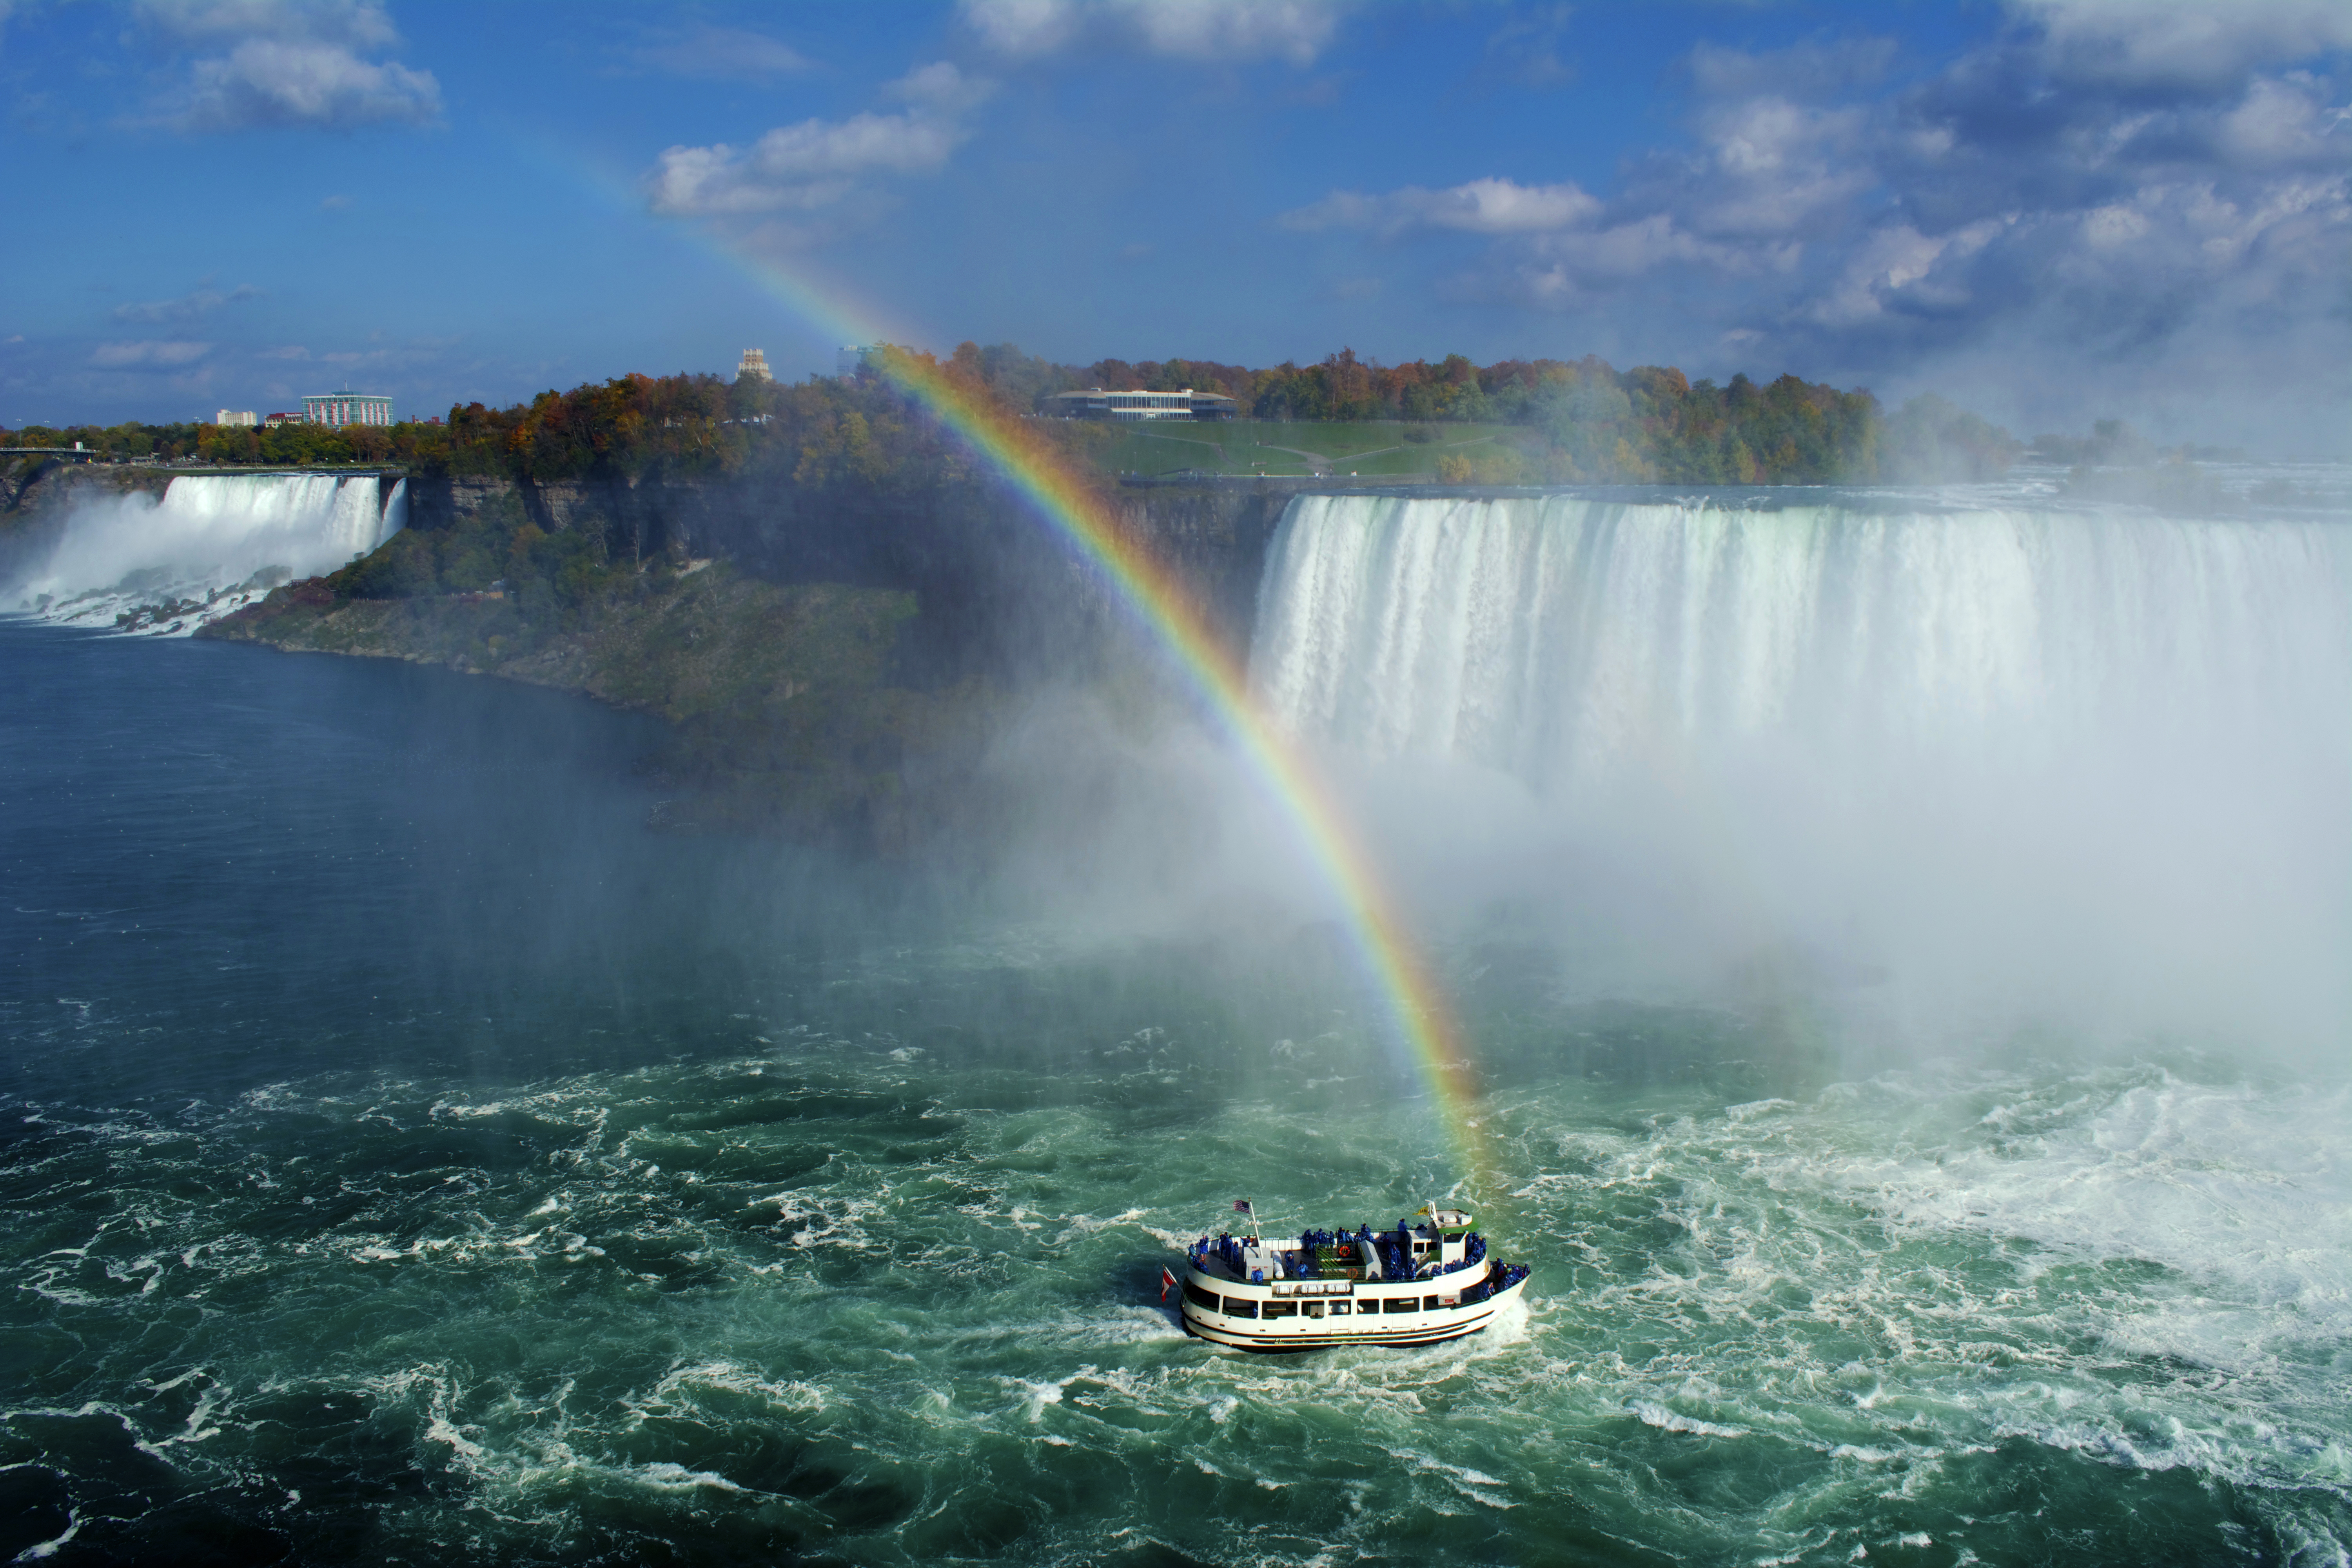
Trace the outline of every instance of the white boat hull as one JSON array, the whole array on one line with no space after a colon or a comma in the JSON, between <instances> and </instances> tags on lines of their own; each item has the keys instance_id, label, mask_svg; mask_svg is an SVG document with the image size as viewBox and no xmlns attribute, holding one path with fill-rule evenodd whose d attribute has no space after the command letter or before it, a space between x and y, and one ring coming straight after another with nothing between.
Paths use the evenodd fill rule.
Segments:
<instances>
[{"instance_id":1,"label":"white boat hull","mask_svg":"<svg viewBox=\"0 0 2352 1568\"><path fill-rule=\"evenodd\" d=\"M1185 1271L1181 1312L1186 1331L1208 1342L1255 1352L1296 1352L1350 1345L1408 1346L1440 1342L1483 1331L1501 1305L1524 1292L1524 1274L1474 1301L1460 1301L1461 1294L1493 1277L1484 1270L1411 1281L1363 1282L1314 1280L1265 1284L1238 1282L1194 1267Z\"/></svg>"}]
</instances>

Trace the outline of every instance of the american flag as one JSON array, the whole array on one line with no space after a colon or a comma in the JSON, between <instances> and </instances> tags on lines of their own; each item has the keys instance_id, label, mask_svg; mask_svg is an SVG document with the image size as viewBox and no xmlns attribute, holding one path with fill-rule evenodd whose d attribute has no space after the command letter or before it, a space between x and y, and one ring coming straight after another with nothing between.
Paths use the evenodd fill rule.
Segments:
<instances>
[{"instance_id":1,"label":"american flag","mask_svg":"<svg viewBox=\"0 0 2352 1568\"><path fill-rule=\"evenodd\" d=\"M1235 1200L1234 1206L1235 1212L1252 1212L1252 1205L1249 1200Z\"/></svg>"}]
</instances>

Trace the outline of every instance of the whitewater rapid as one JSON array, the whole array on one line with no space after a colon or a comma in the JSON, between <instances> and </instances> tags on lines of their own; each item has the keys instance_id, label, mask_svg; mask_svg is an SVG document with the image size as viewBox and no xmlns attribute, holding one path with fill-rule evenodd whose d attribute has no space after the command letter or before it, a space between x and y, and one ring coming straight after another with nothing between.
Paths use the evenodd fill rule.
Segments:
<instances>
[{"instance_id":1,"label":"whitewater rapid","mask_svg":"<svg viewBox=\"0 0 2352 1568\"><path fill-rule=\"evenodd\" d=\"M1381 827L1402 859L1424 838L1458 876L1475 854L1429 824L1489 819L1515 873L1573 884L1646 949L1704 947L1725 958L1795 943L1855 972L1892 968L1942 983L1912 999L1932 1011L1993 992L2021 1011L2063 1004L2141 1026L2243 1025L2250 1007L2302 1037L2341 1039L2352 1012L2341 956L2352 944L2352 539L2340 517L2220 519L1840 492L1779 504L1695 499L1641 504L1559 494L1490 500L1302 496L1270 544L1251 668L1263 700L1289 730L1357 775L1452 770Z\"/></svg>"},{"instance_id":2,"label":"whitewater rapid","mask_svg":"<svg viewBox=\"0 0 2352 1568\"><path fill-rule=\"evenodd\" d=\"M184 636L289 581L328 573L373 551L404 526L407 506L404 479L384 494L377 475L281 474L175 477L161 499L141 492L84 501L68 517L53 547L4 590L13 608L53 622L163 636Z\"/></svg>"}]
</instances>

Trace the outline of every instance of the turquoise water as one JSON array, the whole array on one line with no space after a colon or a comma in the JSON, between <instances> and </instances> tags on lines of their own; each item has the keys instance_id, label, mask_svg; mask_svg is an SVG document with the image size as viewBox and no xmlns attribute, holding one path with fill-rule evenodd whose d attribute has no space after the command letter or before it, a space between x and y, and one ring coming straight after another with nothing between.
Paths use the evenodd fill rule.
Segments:
<instances>
[{"instance_id":1,"label":"turquoise water","mask_svg":"<svg viewBox=\"0 0 2352 1568\"><path fill-rule=\"evenodd\" d=\"M1482 1119L1508 1188L1480 1194L1498 1255L1534 1265L1528 1307L1495 1333L1434 1349L1254 1359L1189 1342L1159 1298L1159 1263L1248 1195L1272 1226L1391 1222L1454 1181L1416 1087L1387 1065L1374 1016L1325 931L1101 942L1039 918L767 847L646 834L633 724L558 699L399 668L0 626L0 858L7 871L0 1242L0 1552L58 1561L1340 1563L2344 1562L2352 1531L2352 1191L2346 1082L2175 1047L2066 1043L1911 1061L1843 1039L1822 1019L1569 1000L1536 951L1495 941L1447 955L1489 1062Z\"/></svg>"}]
</instances>

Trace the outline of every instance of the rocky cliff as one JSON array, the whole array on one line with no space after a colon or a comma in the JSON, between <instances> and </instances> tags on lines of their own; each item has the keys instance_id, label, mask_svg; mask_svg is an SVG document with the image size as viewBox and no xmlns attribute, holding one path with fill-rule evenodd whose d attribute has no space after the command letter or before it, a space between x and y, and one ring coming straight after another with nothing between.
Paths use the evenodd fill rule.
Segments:
<instances>
[{"instance_id":1,"label":"rocky cliff","mask_svg":"<svg viewBox=\"0 0 2352 1568\"><path fill-rule=\"evenodd\" d=\"M753 480L575 480L547 483L462 477L410 479L410 526L423 530L459 528L504 515L550 531L590 531L613 561L725 559L749 575L781 584L837 583L908 590L919 596L928 638L978 645L993 653L1038 645L1041 622L1058 633L1099 622L1108 606L1066 545L1009 489L976 485L952 493L895 494L863 489L809 489ZM1172 567L1237 654L1247 652L1265 550L1290 499L1302 492L1332 490L1332 479L1207 479L1129 482L1115 493L1116 518Z\"/></svg>"}]
</instances>

